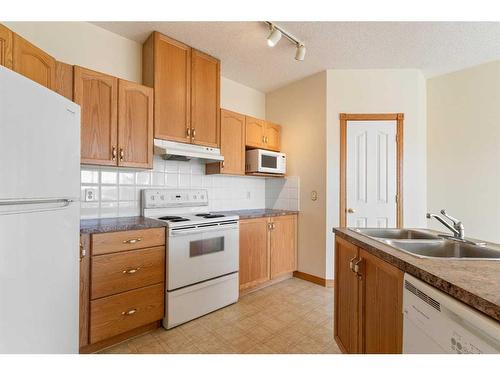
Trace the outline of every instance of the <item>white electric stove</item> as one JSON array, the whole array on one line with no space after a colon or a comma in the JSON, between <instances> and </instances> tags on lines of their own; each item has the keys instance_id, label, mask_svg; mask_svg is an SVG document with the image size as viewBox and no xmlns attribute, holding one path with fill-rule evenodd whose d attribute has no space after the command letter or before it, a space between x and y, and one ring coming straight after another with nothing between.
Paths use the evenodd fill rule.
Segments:
<instances>
[{"instance_id":1,"label":"white electric stove","mask_svg":"<svg viewBox=\"0 0 500 375\"><path fill-rule=\"evenodd\" d=\"M239 263L239 217L208 213L208 191L201 189L144 189L142 193L143 216L167 222L166 301L165 316L163 326L168 329L238 301L239 291L238 275Z\"/></svg>"}]
</instances>

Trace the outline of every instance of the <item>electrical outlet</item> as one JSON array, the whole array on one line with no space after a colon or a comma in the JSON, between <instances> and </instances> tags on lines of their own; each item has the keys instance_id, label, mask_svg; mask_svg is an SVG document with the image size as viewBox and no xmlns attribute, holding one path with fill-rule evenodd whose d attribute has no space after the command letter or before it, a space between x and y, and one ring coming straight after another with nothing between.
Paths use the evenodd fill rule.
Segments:
<instances>
[{"instance_id":1,"label":"electrical outlet","mask_svg":"<svg viewBox=\"0 0 500 375\"><path fill-rule=\"evenodd\" d=\"M85 191L85 201L88 202L97 201L97 189L93 188L86 188Z\"/></svg>"}]
</instances>

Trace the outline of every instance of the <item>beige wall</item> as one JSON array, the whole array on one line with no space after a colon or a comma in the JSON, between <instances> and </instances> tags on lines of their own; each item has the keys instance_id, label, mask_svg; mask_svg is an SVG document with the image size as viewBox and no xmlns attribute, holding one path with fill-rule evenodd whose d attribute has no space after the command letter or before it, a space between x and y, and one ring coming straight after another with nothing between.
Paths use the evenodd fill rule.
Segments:
<instances>
[{"instance_id":1,"label":"beige wall","mask_svg":"<svg viewBox=\"0 0 500 375\"><path fill-rule=\"evenodd\" d=\"M221 77L221 90L220 97L221 107L227 109L244 114L262 119L265 119L266 114L265 112L266 98L265 94L259 91L224 77Z\"/></svg>"},{"instance_id":2,"label":"beige wall","mask_svg":"<svg viewBox=\"0 0 500 375\"><path fill-rule=\"evenodd\" d=\"M333 277L333 243L334 237L331 228L339 225L339 142L340 138L339 123L339 113L392 113L401 112L405 114L404 127L403 183L404 213L403 218L405 227L426 227L426 81L419 70L329 70L327 81L327 197L326 249L327 259L326 266L328 279Z\"/></svg>"},{"instance_id":3,"label":"beige wall","mask_svg":"<svg viewBox=\"0 0 500 375\"><path fill-rule=\"evenodd\" d=\"M70 64L79 65L98 71L136 82L142 82L142 45L134 41L127 39L87 22L4 22L5 25L57 59ZM231 80L221 77L221 107L261 118L265 118L265 94L256 90Z\"/></svg>"},{"instance_id":4,"label":"beige wall","mask_svg":"<svg viewBox=\"0 0 500 375\"><path fill-rule=\"evenodd\" d=\"M320 277L325 277L326 175L326 71L315 75L293 83L266 95L266 109L267 119L282 124L282 140L283 150L288 156L287 174L300 177L300 210L298 230L298 270ZM309 196L313 190L318 191L318 201L312 201Z\"/></svg>"},{"instance_id":5,"label":"beige wall","mask_svg":"<svg viewBox=\"0 0 500 375\"><path fill-rule=\"evenodd\" d=\"M436 212L445 207L450 214L463 220L467 236L500 243L500 60L464 70L430 79L427 84L428 130L428 207L430 211ZM445 227L434 221L431 227L446 231Z\"/></svg>"}]
</instances>

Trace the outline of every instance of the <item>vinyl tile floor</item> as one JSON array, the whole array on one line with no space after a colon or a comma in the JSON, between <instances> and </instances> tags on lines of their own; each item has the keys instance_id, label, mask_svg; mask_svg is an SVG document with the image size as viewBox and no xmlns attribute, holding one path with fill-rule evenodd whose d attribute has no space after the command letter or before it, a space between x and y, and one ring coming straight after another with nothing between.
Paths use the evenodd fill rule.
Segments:
<instances>
[{"instance_id":1,"label":"vinyl tile floor","mask_svg":"<svg viewBox=\"0 0 500 375\"><path fill-rule=\"evenodd\" d=\"M340 352L333 338L333 290L316 285L296 278L292 278L244 296L234 304L167 331L161 328L105 349L99 353L114 354L278 354L336 354Z\"/></svg>"}]
</instances>

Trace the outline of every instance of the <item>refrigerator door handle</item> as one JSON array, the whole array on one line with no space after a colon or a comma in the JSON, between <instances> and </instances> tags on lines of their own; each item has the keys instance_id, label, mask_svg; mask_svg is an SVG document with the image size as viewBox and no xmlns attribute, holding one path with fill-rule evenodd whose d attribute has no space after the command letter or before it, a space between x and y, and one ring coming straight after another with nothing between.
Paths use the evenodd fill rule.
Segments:
<instances>
[{"instance_id":1,"label":"refrigerator door handle","mask_svg":"<svg viewBox=\"0 0 500 375\"><path fill-rule=\"evenodd\" d=\"M0 200L0 215L5 214L14 214L34 212L53 210L61 209L66 207L75 201L74 200L65 198L56 198L52 199L37 199L15 200Z\"/></svg>"}]
</instances>

